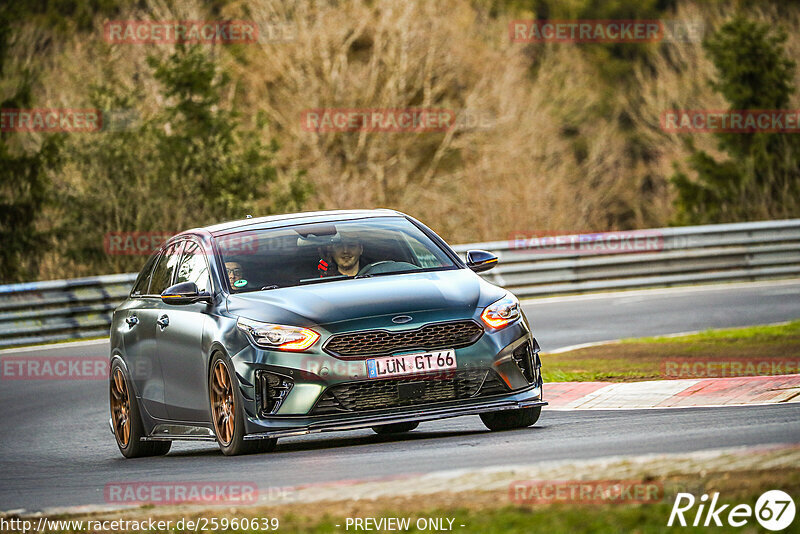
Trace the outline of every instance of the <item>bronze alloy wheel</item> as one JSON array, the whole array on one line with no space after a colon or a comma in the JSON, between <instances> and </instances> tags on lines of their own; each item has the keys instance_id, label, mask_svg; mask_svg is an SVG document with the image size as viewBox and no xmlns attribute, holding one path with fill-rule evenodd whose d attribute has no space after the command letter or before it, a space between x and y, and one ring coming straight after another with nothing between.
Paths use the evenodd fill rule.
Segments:
<instances>
[{"instance_id":1,"label":"bronze alloy wheel","mask_svg":"<svg viewBox=\"0 0 800 534\"><path fill-rule=\"evenodd\" d=\"M235 427L235 398L231 380L225 363L221 358L214 363L211 384L211 401L213 413L213 419L217 437L222 445L229 445L233 439Z\"/></svg>"},{"instance_id":2,"label":"bronze alloy wheel","mask_svg":"<svg viewBox=\"0 0 800 534\"><path fill-rule=\"evenodd\" d=\"M121 447L126 448L130 439L131 429L131 407L126 380L121 369L118 367L114 369L110 386L111 392L111 408L115 435Z\"/></svg>"}]
</instances>

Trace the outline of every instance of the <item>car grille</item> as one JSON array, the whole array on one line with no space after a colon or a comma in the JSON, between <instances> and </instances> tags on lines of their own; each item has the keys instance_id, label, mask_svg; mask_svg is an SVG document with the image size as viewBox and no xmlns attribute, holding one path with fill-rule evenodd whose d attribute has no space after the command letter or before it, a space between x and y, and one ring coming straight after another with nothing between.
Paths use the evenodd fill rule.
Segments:
<instances>
[{"instance_id":1,"label":"car grille","mask_svg":"<svg viewBox=\"0 0 800 534\"><path fill-rule=\"evenodd\" d=\"M381 330L375 330L333 335L323 347L327 352L335 356L346 359L358 358L368 355L376 355L389 354L400 350L417 349L458 348L472 344L480 338L484 329L472 320L454 322L432 323L416 329L395 331Z\"/></svg>"},{"instance_id":2,"label":"car grille","mask_svg":"<svg viewBox=\"0 0 800 534\"><path fill-rule=\"evenodd\" d=\"M259 414L263 417L276 413L279 409L293 387L294 383L290 378L265 371L256 371L256 378L257 385L256 394L256 401L259 407Z\"/></svg>"},{"instance_id":3,"label":"car grille","mask_svg":"<svg viewBox=\"0 0 800 534\"><path fill-rule=\"evenodd\" d=\"M334 385L328 388L311 411L312 416L346 412L357 412L380 409L410 406L501 394L510 391L493 370L477 370L473 369L451 372L423 377L362 381Z\"/></svg>"}]
</instances>

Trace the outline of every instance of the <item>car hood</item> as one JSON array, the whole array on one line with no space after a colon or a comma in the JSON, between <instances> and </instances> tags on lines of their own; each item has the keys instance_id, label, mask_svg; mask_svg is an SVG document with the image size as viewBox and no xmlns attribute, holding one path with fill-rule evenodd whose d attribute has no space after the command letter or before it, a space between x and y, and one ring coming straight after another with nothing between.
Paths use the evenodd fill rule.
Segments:
<instances>
[{"instance_id":1,"label":"car hood","mask_svg":"<svg viewBox=\"0 0 800 534\"><path fill-rule=\"evenodd\" d=\"M472 317L478 307L483 307L503 296L504 290L485 281L467 269L379 276L371 278L341 280L232 295L228 297L228 311L233 315L266 322L301 326L326 325L354 321L364 321L362 326L367 326L370 318L382 317L387 315L414 314L415 321L436 315L439 320Z\"/></svg>"}]
</instances>

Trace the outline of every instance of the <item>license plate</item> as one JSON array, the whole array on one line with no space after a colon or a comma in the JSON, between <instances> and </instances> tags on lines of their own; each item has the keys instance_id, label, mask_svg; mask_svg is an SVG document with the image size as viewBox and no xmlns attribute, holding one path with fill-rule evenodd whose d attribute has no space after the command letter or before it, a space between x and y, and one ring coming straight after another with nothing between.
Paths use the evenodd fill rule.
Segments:
<instances>
[{"instance_id":1,"label":"license plate","mask_svg":"<svg viewBox=\"0 0 800 534\"><path fill-rule=\"evenodd\" d=\"M454 349L447 350L407 354L370 359L366 360L369 379L418 374L434 371L455 369L457 365Z\"/></svg>"}]
</instances>

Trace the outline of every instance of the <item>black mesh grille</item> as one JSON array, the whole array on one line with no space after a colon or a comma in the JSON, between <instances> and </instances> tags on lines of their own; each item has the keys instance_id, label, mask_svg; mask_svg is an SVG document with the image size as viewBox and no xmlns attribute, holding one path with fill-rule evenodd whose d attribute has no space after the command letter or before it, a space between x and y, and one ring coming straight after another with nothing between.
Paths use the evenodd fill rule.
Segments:
<instances>
[{"instance_id":1,"label":"black mesh grille","mask_svg":"<svg viewBox=\"0 0 800 534\"><path fill-rule=\"evenodd\" d=\"M538 344L534 341L535 346L532 346L530 342L525 343L513 351L512 355L515 362L520 369L523 375L529 384L535 384L539 379L539 370L541 366L541 362L538 355L539 349Z\"/></svg>"},{"instance_id":2,"label":"black mesh grille","mask_svg":"<svg viewBox=\"0 0 800 534\"><path fill-rule=\"evenodd\" d=\"M259 412L261 416L267 416L273 414L278 410L292 388L294 384L289 378L259 370L256 374L258 386L256 396L256 400L259 407Z\"/></svg>"},{"instance_id":3,"label":"black mesh grille","mask_svg":"<svg viewBox=\"0 0 800 534\"><path fill-rule=\"evenodd\" d=\"M489 371L485 370L464 370L423 377L353 382L335 385L328 388L317 403L311 413L317 415L346 412L356 412L386 408L402 407L504 393L509 390L494 371Z\"/></svg>"},{"instance_id":4,"label":"black mesh grille","mask_svg":"<svg viewBox=\"0 0 800 534\"><path fill-rule=\"evenodd\" d=\"M484 329L472 321L461 321L429 324L417 329L396 331L374 330L335 335L331 337L325 346L325 351L342 358L356 358L368 355L389 354L398 350L419 349L456 348L472 344L479 339Z\"/></svg>"},{"instance_id":5,"label":"black mesh grille","mask_svg":"<svg viewBox=\"0 0 800 534\"><path fill-rule=\"evenodd\" d=\"M513 358L518 367L519 367L528 383L532 383L534 379L534 365L533 363L531 347L529 343L525 343L513 351Z\"/></svg>"}]
</instances>

